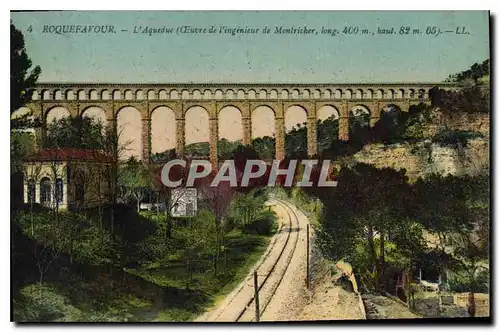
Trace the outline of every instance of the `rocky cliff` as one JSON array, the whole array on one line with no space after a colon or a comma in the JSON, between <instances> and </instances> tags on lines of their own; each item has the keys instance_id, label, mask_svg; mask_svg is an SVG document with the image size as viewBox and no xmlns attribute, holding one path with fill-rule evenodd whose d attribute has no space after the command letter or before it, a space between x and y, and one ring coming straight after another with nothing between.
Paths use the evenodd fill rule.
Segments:
<instances>
[{"instance_id":1,"label":"rocky cliff","mask_svg":"<svg viewBox=\"0 0 500 332\"><path fill-rule=\"evenodd\" d=\"M489 138L476 138L469 140L463 147L461 144L444 146L438 143L434 143L430 139L414 143L405 142L390 145L378 144L373 144L367 145L360 151L350 158L351 162L361 162L373 165L378 168L389 167L399 170L406 169L408 177L412 180L434 173L445 175L449 174L458 176L465 175L476 175L480 173L488 172L490 164L489 151Z\"/></svg>"}]
</instances>

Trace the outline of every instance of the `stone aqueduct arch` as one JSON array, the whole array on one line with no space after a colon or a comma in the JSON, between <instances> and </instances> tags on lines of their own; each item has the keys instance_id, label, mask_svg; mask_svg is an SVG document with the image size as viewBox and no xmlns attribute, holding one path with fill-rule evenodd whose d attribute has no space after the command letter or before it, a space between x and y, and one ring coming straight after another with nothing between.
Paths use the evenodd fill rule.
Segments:
<instances>
[{"instance_id":1,"label":"stone aqueduct arch","mask_svg":"<svg viewBox=\"0 0 500 332\"><path fill-rule=\"evenodd\" d=\"M69 110L71 116L81 115L89 108L97 107L103 110L109 123L116 123L118 111L126 107L134 107L140 112L142 120L142 160L150 160L151 148L151 115L158 107L168 107L175 113L176 151L181 157L184 153L185 139L185 114L191 107L198 106L204 108L209 114L210 160L217 164L218 112L229 105L240 111L243 128L243 144L249 144L252 139L252 113L258 106L267 106L274 110L276 147L276 159L283 159L285 154L284 147L285 130L284 121L285 112L289 107L298 106L307 112L307 129L308 153L311 157L317 153L316 139L317 111L324 106L332 106L339 114L339 139L348 140L348 121L351 109L361 104L370 111L370 123L373 124L379 119L382 109L388 105L394 105L407 112L411 106L421 103L430 103L429 90L436 86L446 89L455 89L454 84L438 83L409 83L353 84L175 84L119 84L43 83L37 85L34 91L32 100L25 106L33 111L34 115L45 122L48 112L55 107L63 107Z\"/></svg>"}]
</instances>

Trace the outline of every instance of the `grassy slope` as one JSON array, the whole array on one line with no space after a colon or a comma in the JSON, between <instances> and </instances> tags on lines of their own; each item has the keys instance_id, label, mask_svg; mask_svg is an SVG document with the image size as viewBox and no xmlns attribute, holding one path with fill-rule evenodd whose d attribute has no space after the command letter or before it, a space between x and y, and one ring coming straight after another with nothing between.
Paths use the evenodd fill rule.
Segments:
<instances>
[{"instance_id":1,"label":"grassy slope","mask_svg":"<svg viewBox=\"0 0 500 332\"><path fill-rule=\"evenodd\" d=\"M196 278L196 285L192 289L204 291L209 296L195 303L200 310L185 309L183 312L185 320L191 320L195 318L200 314L218 303L228 294L248 275L251 267L255 264L266 249L270 238L261 236L244 239L241 243L241 247L234 247L231 255L228 255L228 264L231 275L226 278L215 278L211 272L199 273L192 277ZM156 321L178 321L180 318L175 316L176 312L171 310L171 308L166 308L157 316ZM246 246L245 242L253 247L250 253L245 250L240 250Z\"/></svg>"},{"instance_id":2,"label":"grassy slope","mask_svg":"<svg viewBox=\"0 0 500 332\"><path fill-rule=\"evenodd\" d=\"M182 321L191 320L210 307L214 305L237 286L249 272L250 269L264 252L270 240L270 236L264 236L244 234L238 231L234 231L227 236L226 272L214 277L212 269L212 263L209 258L193 263L193 274L188 296L186 296L184 305L180 308L170 305L171 301L166 301L168 305L163 305L154 320L159 321ZM142 278L162 287L186 290L186 269L182 259L176 259L166 264L153 266L148 268L137 269L131 272ZM224 263L222 256L219 269L223 270Z\"/></svg>"},{"instance_id":3,"label":"grassy slope","mask_svg":"<svg viewBox=\"0 0 500 332\"><path fill-rule=\"evenodd\" d=\"M266 249L271 236L244 234L240 231L234 231L227 235L227 250L226 273L221 273L216 278L213 274L211 260L207 256L201 262L193 263L193 271L190 289L186 289L186 272L182 248L178 249L167 262L154 262L146 266L128 270L119 276L102 272L82 277L70 273L65 280L45 283L59 294L64 296L69 307L76 308L78 314L72 317L64 317L63 320L76 321L126 321L130 322L137 321L190 321L210 307L214 305L240 283ZM221 272L224 265L222 261L219 266ZM181 237L181 231L176 235Z\"/></svg>"}]
</instances>

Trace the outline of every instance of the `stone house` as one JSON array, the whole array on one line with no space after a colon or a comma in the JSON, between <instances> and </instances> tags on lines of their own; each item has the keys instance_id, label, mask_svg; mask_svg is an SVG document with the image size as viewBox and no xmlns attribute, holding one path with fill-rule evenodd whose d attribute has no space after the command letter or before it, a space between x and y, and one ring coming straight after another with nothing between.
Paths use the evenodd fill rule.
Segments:
<instances>
[{"instance_id":1,"label":"stone house","mask_svg":"<svg viewBox=\"0 0 500 332\"><path fill-rule=\"evenodd\" d=\"M57 207L61 210L87 208L109 201L109 176L107 176L111 159L101 152L96 150L91 150L68 148L48 148L39 150L25 159L23 166L24 203L36 203L52 208Z\"/></svg>"}]
</instances>

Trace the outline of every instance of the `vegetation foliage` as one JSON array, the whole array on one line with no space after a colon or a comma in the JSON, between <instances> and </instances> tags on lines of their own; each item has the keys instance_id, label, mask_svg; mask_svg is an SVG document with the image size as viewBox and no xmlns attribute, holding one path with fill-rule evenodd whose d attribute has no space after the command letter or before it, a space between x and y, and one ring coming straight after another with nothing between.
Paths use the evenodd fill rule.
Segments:
<instances>
[{"instance_id":1,"label":"vegetation foliage","mask_svg":"<svg viewBox=\"0 0 500 332\"><path fill-rule=\"evenodd\" d=\"M422 269L426 270L431 281L449 275L449 280L443 281L449 289L456 289L458 281L462 288L472 292L484 290L488 283L484 280L488 270L489 234L488 204L489 180L486 175L476 177L432 176L409 185L403 171L399 172L389 169L379 169L363 164L358 164L350 168L342 168L338 176L338 186L335 191L327 192L311 191L322 201L323 211L318 227L317 241L324 255L334 261L344 260L352 263L360 279L361 285L366 291L395 291L395 276L405 274L410 277ZM446 238L454 238L453 245L446 245Z\"/></svg>"}]
</instances>

